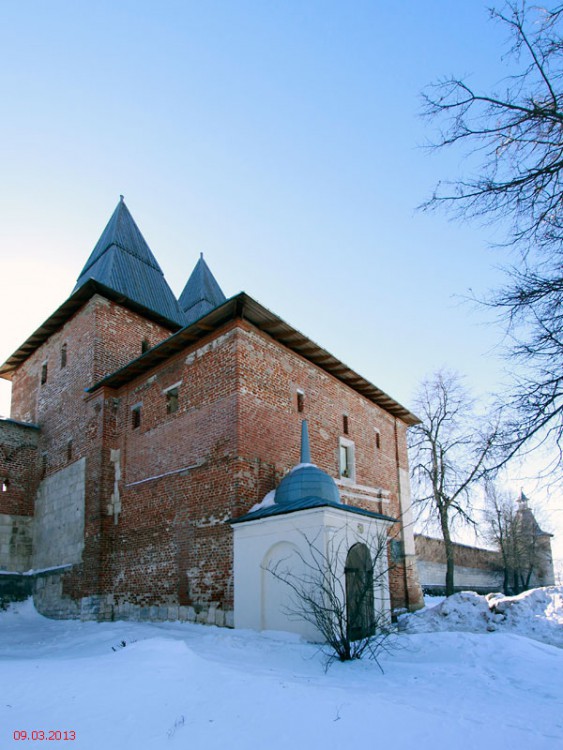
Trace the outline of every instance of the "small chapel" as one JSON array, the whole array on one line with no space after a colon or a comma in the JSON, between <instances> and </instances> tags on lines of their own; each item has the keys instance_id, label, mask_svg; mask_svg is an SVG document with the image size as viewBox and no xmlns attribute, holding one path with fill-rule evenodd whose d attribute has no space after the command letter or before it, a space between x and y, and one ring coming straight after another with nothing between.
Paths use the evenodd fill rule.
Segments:
<instances>
[{"instance_id":1,"label":"small chapel","mask_svg":"<svg viewBox=\"0 0 563 750\"><path fill-rule=\"evenodd\" d=\"M244 292L227 298L201 254L178 300L122 197L66 300L0 367L0 375L12 383L11 415L0 419L0 593L5 600L32 593L37 610L48 617L90 620L186 620L226 626L297 631L314 640L316 634L286 616L286 593L279 579L271 575L272 565L305 559L311 538L325 551L338 542L338 575L343 577L346 596L353 596L355 570L373 574L368 552L384 538L385 553L370 607L392 613L422 606L416 569L406 442L407 429L419 420L406 408Z\"/></svg>"}]
</instances>

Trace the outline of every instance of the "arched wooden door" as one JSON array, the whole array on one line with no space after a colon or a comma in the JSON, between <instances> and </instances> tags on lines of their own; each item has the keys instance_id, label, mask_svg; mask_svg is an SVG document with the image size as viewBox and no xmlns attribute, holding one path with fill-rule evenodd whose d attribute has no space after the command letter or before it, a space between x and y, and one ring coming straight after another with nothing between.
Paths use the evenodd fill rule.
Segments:
<instances>
[{"instance_id":1,"label":"arched wooden door","mask_svg":"<svg viewBox=\"0 0 563 750\"><path fill-rule=\"evenodd\" d=\"M373 580L373 564L368 547L362 543L357 543L351 547L347 554L345 570L347 618L348 636L350 640L357 640L368 637L374 634L375 626Z\"/></svg>"}]
</instances>

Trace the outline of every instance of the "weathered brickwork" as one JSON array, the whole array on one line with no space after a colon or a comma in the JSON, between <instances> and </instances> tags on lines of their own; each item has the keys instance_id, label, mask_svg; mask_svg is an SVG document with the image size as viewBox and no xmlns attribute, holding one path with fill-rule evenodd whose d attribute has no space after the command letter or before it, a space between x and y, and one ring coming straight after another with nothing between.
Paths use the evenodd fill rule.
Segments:
<instances>
[{"instance_id":1,"label":"weathered brickwork","mask_svg":"<svg viewBox=\"0 0 563 750\"><path fill-rule=\"evenodd\" d=\"M502 567L502 560L499 552L492 550L455 543L453 543L455 564L463 567L488 570L495 568L497 569ZM416 551L419 558L432 562L446 564L446 555L443 540L429 537L419 534L415 534L415 541Z\"/></svg>"},{"instance_id":2,"label":"weathered brickwork","mask_svg":"<svg viewBox=\"0 0 563 750\"><path fill-rule=\"evenodd\" d=\"M123 366L132 360L140 357L143 351L143 344L151 349L170 335L171 330L157 324L126 308L96 294L96 317L94 365L90 385Z\"/></svg>"},{"instance_id":3,"label":"weathered brickwork","mask_svg":"<svg viewBox=\"0 0 563 750\"><path fill-rule=\"evenodd\" d=\"M376 404L244 320L236 319L192 343L117 388L106 386L88 394L84 390L140 355L143 340L153 346L170 335L168 330L96 294L20 366L13 376L13 415L37 422L40 428L34 481L42 481L36 505L42 531L36 531L36 562L45 567L72 565L37 580L35 598L40 611L53 617L166 619L175 618L231 625L233 605L233 544L229 519L244 514L282 479L297 461L301 419L308 419L313 461L337 480L343 501L400 519L402 506L399 470L407 470L406 425ZM408 559L393 559L391 594L394 608L418 606L419 589ZM353 476L340 478L340 442L353 447ZM402 541L402 526L397 522L392 534ZM68 530L66 547L60 535Z\"/></svg>"},{"instance_id":4,"label":"weathered brickwork","mask_svg":"<svg viewBox=\"0 0 563 750\"><path fill-rule=\"evenodd\" d=\"M0 513L27 516L33 516L33 500L38 484L36 467L39 432L38 428L34 425L21 424L9 419L0 419Z\"/></svg>"},{"instance_id":5,"label":"weathered brickwork","mask_svg":"<svg viewBox=\"0 0 563 750\"><path fill-rule=\"evenodd\" d=\"M491 591L501 590L503 585L503 567L500 553L496 551L454 543L454 585L457 590L469 589L487 593ZM445 587L446 558L443 540L428 537L424 535L415 534L415 543L420 581L423 588L429 591L442 591Z\"/></svg>"},{"instance_id":6,"label":"weathered brickwork","mask_svg":"<svg viewBox=\"0 0 563 750\"><path fill-rule=\"evenodd\" d=\"M32 568L33 501L38 486L36 466L37 447L39 431L34 425L21 424L8 419L0 419L0 571L24 572Z\"/></svg>"},{"instance_id":7,"label":"weathered brickwork","mask_svg":"<svg viewBox=\"0 0 563 750\"><path fill-rule=\"evenodd\" d=\"M238 351L240 400L238 425L239 433L239 453L245 464L241 482L241 496L246 499L248 508L273 489L284 475L298 460L297 450L301 419L308 419L312 461L336 479L343 502L401 519L402 514L399 493L399 469L408 470L405 424L334 377L247 324L240 323L238 335ZM392 605L394 609L420 606L420 590L413 566L399 560L390 560ZM353 443L355 473L353 479L339 478L340 461L339 448L341 439ZM402 527L397 523L389 535L402 541ZM298 393L302 394L302 412L298 406Z\"/></svg>"}]
</instances>

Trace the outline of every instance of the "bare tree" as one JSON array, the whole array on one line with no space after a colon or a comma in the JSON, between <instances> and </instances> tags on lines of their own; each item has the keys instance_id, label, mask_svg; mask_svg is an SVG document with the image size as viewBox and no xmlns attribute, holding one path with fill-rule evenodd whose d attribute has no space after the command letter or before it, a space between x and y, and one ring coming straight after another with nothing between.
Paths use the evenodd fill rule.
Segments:
<instances>
[{"instance_id":1,"label":"bare tree","mask_svg":"<svg viewBox=\"0 0 563 750\"><path fill-rule=\"evenodd\" d=\"M476 176L439 184L427 207L446 205L458 216L483 219L492 222L509 223L506 242L519 250L515 265L506 269L507 283L486 302L500 312L508 333L508 354L513 369L521 365L506 400L507 418L499 442L503 452L499 464L505 463L524 448L532 448L545 441L558 447L560 459L563 451L563 39L561 35L563 5L543 8L514 0L491 12L491 18L506 27L512 44L505 59L513 63L517 72L498 85L497 90L484 93L474 90L467 81L457 78L444 79L429 87L424 95L426 115L442 120L442 129L433 147L464 146L480 160Z\"/></svg>"},{"instance_id":2,"label":"bare tree","mask_svg":"<svg viewBox=\"0 0 563 750\"><path fill-rule=\"evenodd\" d=\"M458 374L447 372L439 372L422 383L413 407L422 422L409 430L409 447L411 471L413 483L413 504L419 508L419 514L438 522L444 543L446 558L445 590L448 596L454 593L454 548L451 536L452 524L457 520L474 525L471 491L484 476L487 468L486 462L491 453L495 435L494 431L476 416L473 401L464 387Z\"/></svg>"},{"instance_id":3,"label":"bare tree","mask_svg":"<svg viewBox=\"0 0 563 750\"><path fill-rule=\"evenodd\" d=\"M382 530L366 541L351 541L348 533L335 544L323 545L318 537L311 539L304 534L306 553L295 550L291 558L285 558L268 567L268 572L287 586L290 592L290 602L285 610L288 617L310 623L320 634L327 648L328 663L334 659L346 661L368 657L375 660L380 668L379 655L387 649L389 636L394 632L389 609L388 576L389 572L388 537L386 530Z\"/></svg>"},{"instance_id":4,"label":"bare tree","mask_svg":"<svg viewBox=\"0 0 563 750\"><path fill-rule=\"evenodd\" d=\"M545 577L546 552L545 540L550 536L542 531L529 507L527 498L522 494L518 502L507 493L503 493L492 483L487 483L486 500L486 534L489 540L494 543L501 555L504 575L504 593L509 594L517 594L527 590Z\"/></svg>"}]
</instances>

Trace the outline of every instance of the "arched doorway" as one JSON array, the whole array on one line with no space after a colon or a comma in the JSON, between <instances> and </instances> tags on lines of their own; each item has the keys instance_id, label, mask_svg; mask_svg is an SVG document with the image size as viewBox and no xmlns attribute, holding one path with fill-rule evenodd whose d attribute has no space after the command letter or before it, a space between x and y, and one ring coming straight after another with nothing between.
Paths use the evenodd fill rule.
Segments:
<instances>
[{"instance_id":1,"label":"arched doorway","mask_svg":"<svg viewBox=\"0 0 563 750\"><path fill-rule=\"evenodd\" d=\"M348 639L357 640L373 635L375 630L373 579L373 564L368 547L362 543L357 543L350 548L347 555L345 569L346 593L347 623Z\"/></svg>"},{"instance_id":2,"label":"arched doorway","mask_svg":"<svg viewBox=\"0 0 563 750\"><path fill-rule=\"evenodd\" d=\"M299 602L294 600L289 582L302 580L302 566L301 557L295 545L289 542L282 541L273 545L264 556L261 566L262 583L261 600L261 629L297 632L301 632L302 626L299 618L291 615L299 608Z\"/></svg>"}]
</instances>

